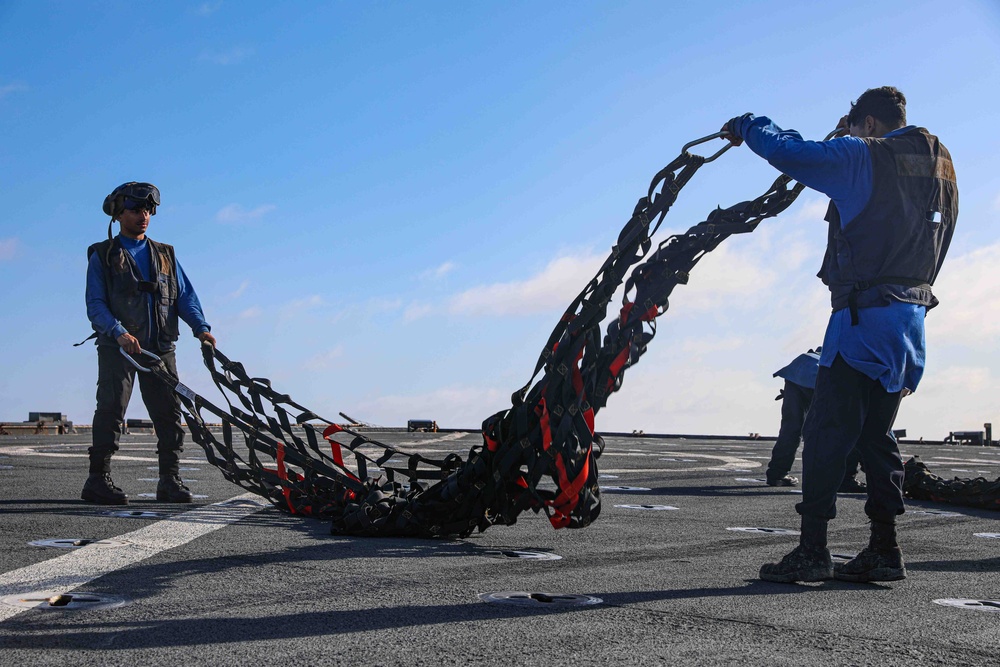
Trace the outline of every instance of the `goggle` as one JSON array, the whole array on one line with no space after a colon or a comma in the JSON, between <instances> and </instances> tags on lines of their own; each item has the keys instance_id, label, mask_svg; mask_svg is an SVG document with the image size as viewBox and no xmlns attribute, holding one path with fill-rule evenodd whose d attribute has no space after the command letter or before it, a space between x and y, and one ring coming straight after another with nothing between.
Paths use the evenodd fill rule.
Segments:
<instances>
[{"instance_id":1,"label":"goggle","mask_svg":"<svg viewBox=\"0 0 1000 667\"><path fill-rule=\"evenodd\" d=\"M157 187L149 183L131 183L121 188L120 193L125 197L126 206L129 199L142 202L149 202L154 206L160 205L160 193Z\"/></svg>"},{"instance_id":2,"label":"goggle","mask_svg":"<svg viewBox=\"0 0 1000 667\"><path fill-rule=\"evenodd\" d=\"M148 211L152 214L155 214L156 205L151 199L143 200L134 199L130 197L126 197L123 202L124 209L132 211L139 211L144 210Z\"/></svg>"}]
</instances>

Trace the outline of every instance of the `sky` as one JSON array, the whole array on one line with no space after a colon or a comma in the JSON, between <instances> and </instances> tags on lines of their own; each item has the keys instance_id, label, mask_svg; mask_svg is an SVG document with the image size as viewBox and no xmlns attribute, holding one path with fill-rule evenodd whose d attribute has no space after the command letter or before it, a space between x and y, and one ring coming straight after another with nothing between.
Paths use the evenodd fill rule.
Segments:
<instances>
[{"instance_id":1,"label":"sky","mask_svg":"<svg viewBox=\"0 0 1000 667\"><path fill-rule=\"evenodd\" d=\"M820 140L866 88L894 84L907 95L909 121L938 135L951 151L958 175L962 206L951 249L934 291L942 302L927 317L928 359L923 382L902 404L895 426L930 440L1000 422L1000 227L1000 132L1000 4L993 0L788 2L328 2L0 2L0 421L26 421L29 411L60 411L80 425L92 422L97 370L94 348L71 346L91 333L84 302L86 247L107 236L103 197L126 180L154 182L163 196L148 236L174 246L224 353L319 414L338 421L338 411L373 424L399 425L412 418L434 419L443 427L477 427L525 383L553 326L605 257L653 174L678 155L683 144L717 131L728 118L750 111ZM780 380L771 375L802 351L820 344L829 312L828 293L816 277L825 245L824 197L808 188L788 211L749 234L730 238L696 267L689 285L677 287L649 350L597 418L597 430L739 435L778 432ZM700 222L711 210L760 195L778 174L744 146L705 166L682 192L656 240ZM210 400L219 401L193 337L184 332L177 349L181 379ZM127 417L147 417L137 390Z\"/></svg>"}]
</instances>

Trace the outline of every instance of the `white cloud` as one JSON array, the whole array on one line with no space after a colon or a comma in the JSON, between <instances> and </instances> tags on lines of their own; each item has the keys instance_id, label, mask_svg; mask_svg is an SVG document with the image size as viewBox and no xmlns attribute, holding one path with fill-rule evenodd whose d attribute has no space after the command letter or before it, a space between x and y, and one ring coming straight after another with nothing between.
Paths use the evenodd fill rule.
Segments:
<instances>
[{"instance_id":1,"label":"white cloud","mask_svg":"<svg viewBox=\"0 0 1000 667\"><path fill-rule=\"evenodd\" d=\"M218 65L225 66L237 64L243 61L255 53L251 48L235 47L224 51L203 51L198 58L203 61Z\"/></svg>"},{"instance_id":2,"label":"white cloud","mask_svg":"<svg viewBox=\"0 0 1000 667\"><path fill-rule=\"evenodd\" d=\"M249 210L245 209L240 205L234 203L226 206L219 210L215 216L216 221L225 224L234 224L254 221L258 220L270 212L276 209L275 205L265 204Z\"/></svg>"},{"instance_id":3,"label":"white cloud","mask_svg":"<svg viewBox=\"0 0 1000 667\"><path fill-rule=\"evenodd\" d=\"M343 356L344 350L342 345L337 345L336 347L317 354L310 358L303 366L304 369L311 370L321 370L329 368L336 365Z\"/></svg>"},{"instance_id":4,"label":"white cloud","mask_svg":"<svg viewBox=\"0 0 1000 667\"><path fill-rule=\"evenodd\" d=\"M261 308L256 306L254 306L241 311L238 316L238 319L244 320L249 319L253 319L259 317L263 312Z\"/></svg>"},{"instance_id":5,"label":"white cloud","mask_svg":"<svg viewBox=\"0 0 1000 667\"><path fill-rule=\"evenodd\" d=\"M596 422L598 430L629 432L638 429L651 433L691 433L740 435L752 432L776 433L781 411L772 401L777 389L768 375L759 375L751 369L710 368L681 357L666 348L658 354L659 360L643 359L642 366L626 371L622 390L609 398L608 407L598 414ZM665 371L657 368L665 365ZM655 363L667 359L665 363Z\"/></svg>"},{"instance_id":6,"label":"white cloud","mask_svg":"<svg viewBox=\"0 0 1000 667\"><path fill-rule=\"evenodd\" d=\"M0 85L0 99L2 99L8 95L12 93L27 90L27 86L23 84L17 83L10 84Z\"/></svg>"},{"instance_id":7,"label":"white cloud","mask_svg":"<svg viewBox=\"0 0 1000 667\"><path fill-rule=\"evenodd\" d=\"M949 255L945 261L941 274L933 290L942 303L928 313L927 322L928 337L931 345L938 341L949 344L974 345L982 343L995 343L1000 337L1000 282L996 269L1000 264L1000 241L960 256Z\"/></svg>"},{"instance_id":8,"label":"white cloud","mask_svg":"<svg viewBox=\"0 0 1000 667\"><path fill-rule=\"evenodd\" d=\"M17 238L10 238L6 239L0 239L0 261L13 259L19 247L20 243Z\"/></svg>"},{"instance_id":9,"label":"white cloud","mask_svg":"<svg viewBox=\"0 0 1000 667\"><path fill-rule=\"evenodd\" d=\"M424 271L419 274L419 278L422 280L438 280L444 277L456 268L456 264L450 261L445 261L445 262L436 267Z\"/></svg>"},{"instance_id":10,"label":"white cloud","mask_svg":"<svg viewBox=\"0 0 1000 667\"><path fill-rule=\"evenodd\" d=\"M688 338L679 343L679 348L681 353L698 357L716 352L728 351L732 351L743 347L746 342L743 338L737 336L719 337L710 336L706 337Z\"/></svg>"},{"instance_id":11,"label":"white cloud","mask_svg":"<svg viewBox=\"0 0 1000 667\"><path fill-rule=\"evenodd\" d=\"M725 308L740 309L750 308L769 296L780 274L773 266L774 262L770 254L752 246L747 248L723 244L702 259L691 273L690 284L675 289L674 296L687 312L700 312Z\"/></svg>"},{"instance_id":12,"label":"white cloud","mask_svg":"<svg viewBox=\"0 0 1000 667\"><path fill-rule=\"evenodd\" d=\"M408 419L434 419L443 428L478 428L486 417L502 409L510 407L510 391L484 388L480 386L452 385L425 393L385 395L358 401L344 411L378 424L405 424Z\"/></svg>"},{"instance_id":13,"label":"white cloud","mask_svg":"<svg viewBox=\"0 0 1000 667\"><path fill-rule=\"evenodd\" d=\"M818 223L825 225L824 219L829 205L829 200L820 198L810 198L792 205L792 212L779 215L776 219L781 224L785 225L789 224Z\"/></svg>"},{"instance_id":14,"label":"white cloud","mask_svg":"<svg viewBox=\"0 0 1000 667\"><path fill-rule=\"evenodd\" d=\"M222 7L222 0L214 0L216 1L203 2L196 10L197 15L208 16L214 13Z\"/></svg>"},{"instance_id":15,"label":"white cloud","mask_svg":"<svg viewBox=\"0 0 1000 667\"><path fill-rule=\"evenodd\" d=\"M954 365L940 370L930 369L915 394L903 399L895 427L907 429L909 437L920 436L930 439L943 439L952 430L981 430L985 422L997 423L1000 413L996 398L1000 393L1000 379L987 367Z\"/></svg>"},{"instance_id":16,"label":"white cloud","mask_svg":"<svg viewBox=\"0 0 1000 667\"><path fill-rule=\"evenodd\" d=\"M565 256L552 260L544 269L534 276L523 281L514 281L474 287L451 297L448 309L453 313L476 315L520 315L561 310L565 308L576 294L584 287L604 261L605 257L587 253L579 256Z\"/></svg>"},{"instance_id":17,"label":"white cloud","mask_svg":"<svg viewBox=\"0 0 1000 667\"><path fill-rule=\"evenodd\" d=\"M229 298L234 300L240 298L246 290L250 284L250 280L244 280L237 289L233 292L229 294Z\"/></svg>"},{"instance_id":18,"label":"white cloud","mask_svg":"<svg viewBox=\"0 0 1000 667\"><path fill-rule=\"evenodd\" d=\"M282 306L280 310L283 318L287 318L318 308L323 307L327 305L322 296L318 295L309 295L309 296L298 298L291 301Z\"/></svg>"},{"instance_id":19,"label":"white cloud","mask_svg":"<svg viewBox=\"0 0 1000 667\"><path fill-rule=\"evenodd\" d=\"M429 314L433 311L433 307L428 304L413 302L404 310L403 317L404 322L411 322L422 318Z\"/></svg>"}]
</instances>

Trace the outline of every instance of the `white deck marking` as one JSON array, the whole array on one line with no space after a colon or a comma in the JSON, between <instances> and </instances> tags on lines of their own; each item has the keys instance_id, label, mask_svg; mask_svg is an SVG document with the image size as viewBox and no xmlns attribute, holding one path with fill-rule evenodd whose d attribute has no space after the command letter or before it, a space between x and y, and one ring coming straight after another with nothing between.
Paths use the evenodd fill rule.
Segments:
<instances>
[{"instance_id":1,"label":"white deck marking","mask_svg":"<svg viewBox=\"0 0 1000 667\"><path fill-rule=\"evenodd\" d=\"M133 531L113 538L128 541L128 545L115 548L105 548L86 546L60 556L14 570L0 575L0 598L38 591L49 591L53 593L68 593L104 575L134 565L159 553L183 545L270 506L254 494L246 493L216 504L205 506L162 519ZM7 620L27 609L0 604L0 623Z\"/></svg>"},{"instance_id":2,"label":"white deck marking","mask_svg":"<svg viewBox=\"0 0 1000 667\"><path fill-rule=\"evenodd\" d=\"M929 459L943 461L946 464L964 463L993 464L999 463L995 460L990 460L970 458L962 458L948 457L934 456Z\"/></svg>"},{"instance_id":3,"label":"white deck marking","mask_svg":"<svg viewBox=\"0 0 1000 667\"><path fill-rule=\"evenodd\" d=\"M0 449L5 455L14 456L33 456L67 458L89 458L88 452L75 453L45 452L37 451L35 447L19 446L12 447L4 447ZM154 455L152 458L148 457L125 455L116 453L114 457L115 461L134 461L157 462L158 460ZM180 459L179 462L184 464L205 463L204 459L186 459Z\"/></svg>"},{"instance_id":4,"label":"white deck marking","mask_svg":"<svg viewBox=\"0 0 1000 667\"><path fill-rule=\"evenodd\" d=\"M404 447L435 443L448 442L459 440L465 437L469 433L461 432L457 432L453 433L450 433L437 437L420 440L404 441L390 445L396 447Z\"/></svg>"},{"instance_id":5,"label":"white deck marking","mask_svg":"<svg viewBox=\"0 0 1000 667\"><path fill-rule=\"evenodd\" d=\"M679 457L687 457L717 461L721 461L722 465L715 465L708 467L669 467L616 469L600 470L606 473L667 472L721 471L730 471L750 469L761 467L761 463L740 457L701 454L681 452L671 452L672 455Z\"/></svg>"}]
</instances>

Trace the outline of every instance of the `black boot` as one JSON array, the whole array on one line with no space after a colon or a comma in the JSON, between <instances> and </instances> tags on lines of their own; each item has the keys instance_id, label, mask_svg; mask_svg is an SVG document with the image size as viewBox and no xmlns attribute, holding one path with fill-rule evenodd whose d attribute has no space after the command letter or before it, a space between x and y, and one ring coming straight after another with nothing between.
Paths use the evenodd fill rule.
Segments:
<instances>
[{"instance_id":1,"label":"black boot","mask_svg":"<svg viewBox=\"0 0 1000 667\"><path fill-rule=\"evenodd\" d=\"M854 558L846 563L836 565L834 575L837 579L852 582L893 581L906 579L906 571L896 537L895 524L879 522L873 520L871 524L871 538L868 546Z\"/></svg>"},{"instance_id":2,"label":"black boot","mask_svg":"<svg viewBox=\"0 0 1000 667\"><path fill-rule=\"evenodd\" d=\"M83 500L106 505L128 505L128 500L127 496L120 488L116 487L109 473L90 473L86 481L81 494Z\"/></svg>"},{"instance_id":3,"label":"black boot","mask_svg":"<svg viewBox=\"0 0 1000 667\"><path fill-rule=\"evenodd\" d=\"M866 483L858 481L855 477L845 477L838 489L838 493L867 493L867 487Z\"/></svg>"},{"instance_id":4,"label":"black boot","mask_svg":"<svg viewBox=\"0 0 1000 667\"><path fill-rule=\"evenodd\" d=\"M803 515L801 531L800 545L776 563L767 563L762 566L759 575L762 580L784 583L821 581L831 579L833 575L832 559L827 546L827 520Z\"/></svg>"},{"instance_id":5,"label":"black boot","mask_svg":"<svg viewBox=\"0 0 1000 667\"><path fill-rule=\"evenodd\" d=\"M796 477L785 475L784 477L778 478L767 477L766 482L768 486L777 487L787 487L796 486L799 481Z\"/></svg>"},{"instance_id":6,"label":"black boot","mask_svg":"<svg viewBox=\"0 0 1000 667\"><path fill-rule=\"evenodd\" d=\"M157 486L156 497L157 501L177 503L191 503L193 497L191 492L184 484L179 475L160 475L159 481Z\"/></svg>"}]
</instances>

